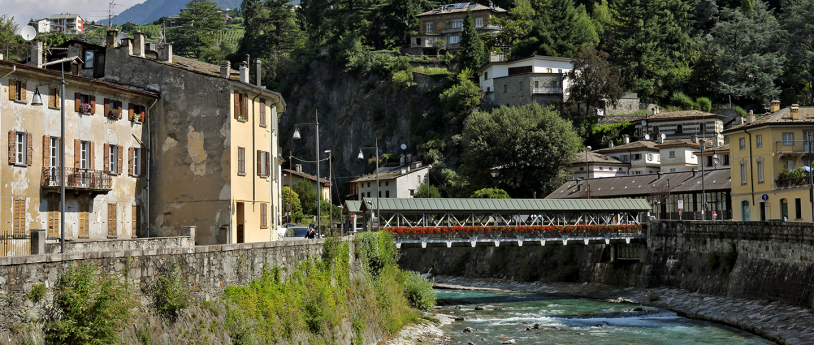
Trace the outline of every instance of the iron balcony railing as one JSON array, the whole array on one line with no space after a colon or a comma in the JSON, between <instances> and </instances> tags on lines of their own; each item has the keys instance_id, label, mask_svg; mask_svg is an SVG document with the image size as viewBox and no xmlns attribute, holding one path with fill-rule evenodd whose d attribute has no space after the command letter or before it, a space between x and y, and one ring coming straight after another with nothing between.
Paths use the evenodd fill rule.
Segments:
<instances>
[{"instance_id":1,"label":"iron balcony railing","mask_svg":"<svg viewBox=\"0 0 814 345\"><path fill-rule=\"evenodd\" d=\"M811 176L808 172L803 175L798 177L779 178L775 180L775 188L787 188L806 185L811 181Z\"/></svg>"},{"instance_id":2,"label":"iron balcony railing","mask_svg":"<svg viewBox=\"0 0 814 345\"><path fill-rule=\"evenodd\" d=\"M806 153L810 152L814 153L814 142L806 140L783 140L775 142L775 152L785 152Z\"/></svg>"},{"instance_id":3,"label":"iron balcony railing","mask_svg":"<svg viewBox=\"0 0 814 345\"><path fill-rule=\"evenodd\" d=\"M65 185L65 189L75 190L98 191L108 191L112 189L112 182L111 176L103 171L96 170L71 168L65 167L65 177L67 182ZM61 184L59 168L43 168L42 183L42 188L59 188Z\"/></svg>"},{"instance_id":4,"label":"iron balcony railing","mask_svg":"<svg viewBox=\"0 0 814 345\"><path fill-rule=\"evenodd\" d=\"M533 93L536 94L559 94L563 92L563 88L543 87L537 87L533 88Z\"/></svg>"}]
</instances>

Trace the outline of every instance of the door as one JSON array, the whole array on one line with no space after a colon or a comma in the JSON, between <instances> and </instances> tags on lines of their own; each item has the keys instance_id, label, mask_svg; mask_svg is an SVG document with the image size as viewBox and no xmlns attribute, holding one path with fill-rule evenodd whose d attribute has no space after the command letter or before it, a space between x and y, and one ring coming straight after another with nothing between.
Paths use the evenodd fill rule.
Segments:
<instances>
[{"instance_id":1,"label":"door","mask_svg":"<svg viewBox=\"0 0 814 345\"><path fill-rule=\"evenodd\" d=\"M760 202L760 211L759 209L760 215L760 220L762 221L766 221L766 203L764 202Z\"/></svg>"},{"instance_id":2,"label":"door","mask_svg":"<svg viewBox=\"0 0 814 345\"><path fill-rule=\"evenodd\" d=\"M238 201L236 209L236 227L237 225L236 234L236 243L245 243L245 210L244 203Z\"/></svg>"},{"instance_id":3,"label":"door","mask_svg":"<svg viewBox=\"0 0 814 345\"><path fill-rule=\"evenodd\" d=\"M742 217L742 221L749 221L751 220L750 213L749 201L742 201L741 206Z\"/></svg>"},{"instance_id":4,"label":"door","mask_svg":"<svg viewBox=\"0 0 814 345\"><path fill-rule=\"evenodd\" d=\"M781 219L785 222L789 221L788 220L788 204L787 199L781 199Z\"/></svg>"}]
</instances>

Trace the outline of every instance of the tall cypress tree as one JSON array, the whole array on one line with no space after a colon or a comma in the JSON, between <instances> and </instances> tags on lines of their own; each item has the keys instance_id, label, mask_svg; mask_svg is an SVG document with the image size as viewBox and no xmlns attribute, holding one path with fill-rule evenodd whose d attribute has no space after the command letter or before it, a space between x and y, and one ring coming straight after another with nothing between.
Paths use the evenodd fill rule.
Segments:
<instances>
[{"instance_id":1,"label":"tall cypress tree","mask_svg":"<svg viewBox=\"0 0 814 345\"><path fill-rule=\"evenodd\" d=\"M459 63L459 68L462 70L466 68L470 68L474 70L478 69L484 61L484 48L483 43L477 33L469 10L467 10L467 15L464 20L463 25L463 31L461 37L459 55L458 53Z\"/></svg>"}]
</instances>

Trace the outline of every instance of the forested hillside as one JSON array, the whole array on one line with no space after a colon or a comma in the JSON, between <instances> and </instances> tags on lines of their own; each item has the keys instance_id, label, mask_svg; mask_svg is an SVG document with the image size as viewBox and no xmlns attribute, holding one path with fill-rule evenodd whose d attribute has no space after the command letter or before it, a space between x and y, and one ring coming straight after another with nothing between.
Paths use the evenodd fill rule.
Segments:
<instances>
[{"instance_id":1,"label":"forested hillside","mask_svg":"<svg viewBox=\"0 0 814 345\"><path fill-rule=\"evenodd\" d=\"M137 4L123 11L113 18L112 22L117 25L122 25L129 22L139 25L149 23L163 17L176 16L185 5L188 0L147 0L142 3ZM219 9L234 9L240 7L242 0L215 0Z\"/></svg>"}]
</instances>

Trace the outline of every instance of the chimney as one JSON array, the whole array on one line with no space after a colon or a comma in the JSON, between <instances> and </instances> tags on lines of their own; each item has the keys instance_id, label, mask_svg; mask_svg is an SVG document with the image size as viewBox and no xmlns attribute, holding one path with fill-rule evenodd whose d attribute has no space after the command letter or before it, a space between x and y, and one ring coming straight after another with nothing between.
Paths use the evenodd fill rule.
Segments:
<instances>
[{"instance_id":1,"label":"chimney","mask_svg":"<svg viewBox=\"0 0 814 345\"><path fill-rule=\"evenodd\" d=\"M691 137L691 142L697 144L698 144L698 136L695 134L694 133Z\"/></svg>"},{"instance_id":2,"label":"chimney","mask_svg":"<svg viewBox=\"0 0 814 345\"><path fill-rule=\"evenodd\" d=\"M118 47L118 43L117 38L118 30L108 30L106 36L106 45L107 49L114 49Z\"/></svg>"},{"instance_id":3,"label":"chimney","mask_svg":"<svg viewBox=\"0 0 814 345\"><path fill-rule=\"evenodd\" d=\"M623 137L623 143L625 144L629 144L630 142L630 138L628 134L625 134Z\"/></svg>"},{"instance_id":4,"label":"chimney","mask_svg":"<svg viewBox=\"0 0 814 345\"><path fill-rule=\"evenodd\" d=\"M3 54L1 52L0 54L0 60L1 62L4 58Z\"/></svg>"},{"instance_id":5,"label":"chimney","mask_svg":"<svg viewBox=\"0 0 814 345\"><path fill-rule=\"evenodd\" d=\"M250 82L249 81L249 76L248 63L244 61L240 63L239 68L240 81L246 83Z\"/></svg>"},{"instance_id":6,"label":"chimney","mask_svg":"<svg viewBox=\"0 0 814 345\"><path fill-rule=\"evenodd\" d=\"M406 158L406 162L408 163L412 163L412 154L407 154Z\"/></svg>"},{"instance_id":7,"label":"chimney","mask_svg":"<svg viewBox=\"0 0 814 345\"><path fill-rule=\"evenodd\" d=\"M43 41L39 39L35 39L31 41L31 47L29 48L30 52L30 59L28 65L34 66L42 69L42 64L44 63L43 58L44 58L43 51Z\"/></svg>"},{"instance_id":8,"label":"chimney","mask_svg":"<svg viewBox=\"0 0 814 345\"><path fill-rule=\"evenodd\" d=\"M302 165L300 164L295 164L295 170L296 172L300 172L301 174L302 170Z\"/></svg>"},{"instance_id":9,"label":"chimney","mask_svg":"<svg viewBox=\"0 0 814 345\"><path fill-rule=\"evenodd\" d=\"M124 47L127 52L129 56L132 56L134 54L132 41L134 40L130 38L124 38L123 40L122 38L122 42L121 46Z\"/></svg>"},{"instance_id":10,"label":"chimney","mask_svg":"<svg viewBox=\"0 0 814 345\"><path fill-rule=\"evenodd\" d=\"M656 140L658 144L662 144L664 143L664 139L662 135L656 135L657 139Z\"/></svg>"},{"instance_id":11,"label":"chimney","mask_svg":"<svg viewBox=\"0 0 814 345\"><path fill-rule=\"evenodd\" d=\"M772 100L771 103L770 111L773 112L775 112L779 110L780 108L780 101L778 100Z\"/></svg>"},{"instance_id":12,"label":"chimney","mask_svg":"<svg viewBox=\"0 0 814 345\"><path fill-rule=\"evenodd\" d=\"M753 123L755 120L755 116L752 109L751 111L750 109L748 119L747 118L747 123Z\"/></svg>"},{"instance_id":13,"label":"chimney","mask_svg":"<svg viewBox=\"0 0 814 345\"><path fill-rule=\"evenodd\" d=\"M405 155L403 154L401 154L400 159L400 165L404 166L403 165L405 164Z\"/></svg>"},{"instance_id":14,"label":"chimney","mask_svg":"<svg viewBox=\"0 0 814 345\"><path fill-rule=\"evenodd\" d=\"M162 61L169 62L167 63L172 63L172 57L173 53L171 44L165 44L164 47L159 48L156 52L159 60Z\"/></svg>"},{"instance_id":15,"label":"chimney","mask_svg":"<svg viewBox=\"0 0 814 345\"><path fill-rule=\"evenodd\" d=\"M134 40L133 55L139 57L145 57L145 44L144 35L140 30L136 30L134 33Z\"/></svg>"},{"instance_id":16,"label":"chimney","mask_svg":"<svg viewBox=\"0 0 814 345\"><path fill-rule=\"evenodd\" d=\"M792 104L790 109L791 119L794 120L800 120L799 111L799 105L797 104Z\"/></svg>"},{"instance_id":17,"label":"chimney","mask_svg":"<svg viewBox=\"0 0 814 345\"><path fill-rule=\"evenodd\" d=\"M696 177L696 175L698 171L697 169L693 169L692 172L692 177Z\"/></svg>"},{"instance_id":18,"label":"chimney","mask_svg":"<svg viewBox=\"0 0 814 345\"><path fill-rule=\"evenodd\" d=\"M261 60L258 58L256 61L256 85L257 87L261 87Z\"/></svg>"},{"instance_id":19,"label":"chimney","mask_svg":"<svg viewBox=\"0 0 814 345\"><path fill-rule=\"evenodd\" d=\"M609 142L609 148L613 148L614 146L614 142L615 141L611 140Z\"/></svg>"},{"instance_id":20,"label":"chimney","mask_svg":"<svg viewBox=\"0 0 814 345\"><path fill-rule=\"evenodd\" d=\"M223 60L220 64L220 77L228 79L230 78L230 70L231 62L227 60Z\"/></svg>"}]
</instances>

